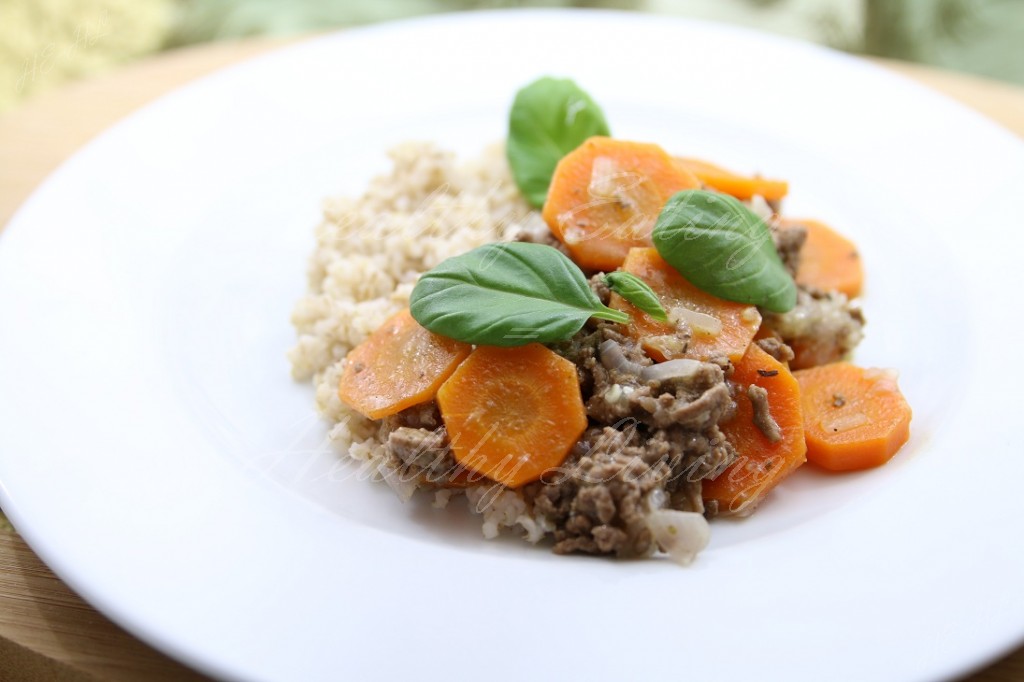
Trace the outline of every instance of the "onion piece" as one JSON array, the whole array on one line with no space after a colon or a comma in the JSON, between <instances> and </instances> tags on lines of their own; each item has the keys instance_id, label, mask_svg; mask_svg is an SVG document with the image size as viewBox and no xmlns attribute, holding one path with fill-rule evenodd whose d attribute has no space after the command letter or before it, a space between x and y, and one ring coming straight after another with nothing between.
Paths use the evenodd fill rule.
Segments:
<instances>
[{"instance_id":1,"label":"onion piece","mask_svg":"<svg viewBox=\"0 0 1024 682\"><path fill-rule=\"evenodd\" d=\"M652 349L661 353L665 358L672 358L681 355L686 351L687 345L687 340L677 335L670 334L666 335L650 336L645 339L645 345L648 349Z\"/></svg>"},{"instance_id":2,"label":"onion piece","mask_svg":"<svg viewBox=\"0 0 1024 682\"><path fill-rule=\"evenodd\" d=\"M701 550L707 546L710 538L709 524L701 513L660 509L649 512L645 518L647 525L659 547L675 561L682 565L690 564Z\"/></svg>"},{"instance_id":3,"label":"onion piece","mask_svg":"<svg viewBox=\"0 0 1024 682\"><path fill-rule=\"evenodd\" d=\"M599 347L599 354L602 365L609 370L615 370L627 374L638 375L644 370L644 366L630 360L625 357L621 345L610 339L606 339Z\"/></svg>"},{"instance_id":4,"label":"onion piece","mask_svg":"<svg viewBox=\"0 0 1024 682\"><path fill-rule=\"evenodd\" d=\"M718 336L722 331L722 323L720 319L714 316L681 306L673 306L668 312L669 320L674 323L680 320L684 321L695 332L714 336Z\"/></svg>"},{"instance_id":5,"label":"onion piece","mask_svg":"<svg viewBox=\"0 0 1024 682\"><path fill-rule=\"evenodd\" d=\"M644 381L654 381L660 383L675 379L689 379L693 377L701 370L703 363L694 359L682 358L667 361L642 368L640 372L640 378Z\"/></svg>"}]
</instances>

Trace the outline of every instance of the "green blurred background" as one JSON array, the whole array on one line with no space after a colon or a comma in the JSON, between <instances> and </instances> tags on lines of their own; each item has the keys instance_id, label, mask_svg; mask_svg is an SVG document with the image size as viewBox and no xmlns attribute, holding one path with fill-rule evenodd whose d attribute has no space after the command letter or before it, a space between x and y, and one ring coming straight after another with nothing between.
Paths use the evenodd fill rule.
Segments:
<instances>
[{"instance_id":1,"label":"green blurred background","mask_svg":"<svg viewBox=\"0 0 1024 682\"><path fill-rule=\"evenodd\" d=\"M0 113L42 90L161 51L204 42L259 36L285 36L439 12L508 7L604 7L724 21L807 40L858 53L909 60L1024 84L1024 0L578 0L519 2L501 0L0 0Z\"/></svg>"}]
</instances>

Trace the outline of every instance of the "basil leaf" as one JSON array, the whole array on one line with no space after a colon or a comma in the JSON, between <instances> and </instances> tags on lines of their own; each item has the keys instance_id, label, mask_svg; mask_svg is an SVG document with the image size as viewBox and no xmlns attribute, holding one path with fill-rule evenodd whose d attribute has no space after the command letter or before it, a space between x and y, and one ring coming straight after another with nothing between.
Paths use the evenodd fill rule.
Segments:
<instances>
[{"instance_id":1,"label":"basil leaf","mask_svg":"<svg viewBox=\"0 0 1024 682\"><path fill-rule=\"evenodd\" d=\"M723 299L757 305L774 312L785 312L795 307L797 292L795 282L784 266L775 248L769 228L763 221L739 201L728 195L702 190L685 190L671 197L659 215L652 234L652 239L660 255L681 274L697 287Z\"/></svg>"},{"instance_id":2,"label":"basil leaf","mask_svg":"<svg viewBox=\"0 0 1024 682\"><path fill-rule=\"evenodd\" d=\"M464 254L447 259L420 277L410 297L411 314L418 323L435 333L468 343L498 346L519 346L534 342L543 343L568 339L592 316L623 323L630 319L627 314L604 306L590 288L585 277L576 265L558 250L546 245L520 242L508 242L484 245Z\"/></svg>"},{"instance_id":3,"label":"basil leaf","mask_svg":"<svg viewBox=\"0 0 1024 682\"><path fill-rule=\"evenodd\" d=\"M657 296L647 283L632 273L621 271L617 271L604 275L605 282L611 289L642 311L659 321L667 321L668 317Z\"/></svg>"},{"instance_id":4,"label":"basil leaf","mask_svg":"<svg viewBox=\"0 0 1024 682\"><path fill-rule=\"evenodd\" d=\"M590 137L598 135L609 136L610 131L602 111L589 95L570 80L545 77L537 80L518 91L510 112L506 154L516 183L529 202L536 207L543 206L556 165L562 158Z\"/></svg>"}]
</instances>

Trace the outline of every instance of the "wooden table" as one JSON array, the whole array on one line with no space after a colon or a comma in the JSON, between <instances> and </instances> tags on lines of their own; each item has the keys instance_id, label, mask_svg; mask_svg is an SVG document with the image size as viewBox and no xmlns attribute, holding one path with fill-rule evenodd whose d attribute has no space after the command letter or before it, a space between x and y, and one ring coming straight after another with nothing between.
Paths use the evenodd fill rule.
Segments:
<instances>
[{"instance_id":1,"label":"wooden table","mask_svg":"<svg viewBox=\"0 0 1024 682\"><path fill-rule=\"evenodd\" d=\"M0 517L0 681L159 680L175 681L207 679L140 642L91 608L48 570L23 541ZM221 43L166 53L111 74L45 93L0 118L0 226L5 225L20 203L54 168L97 133L151 99L211 71L280 46L282 41L253 40L235 43ZM882 64L959 100L1024 137L1024 89L902 63L886 62ZM1024 679L1024 645L1009 656L968 678L972 682L1019 682Z\"/></svg>"}]
</instances>

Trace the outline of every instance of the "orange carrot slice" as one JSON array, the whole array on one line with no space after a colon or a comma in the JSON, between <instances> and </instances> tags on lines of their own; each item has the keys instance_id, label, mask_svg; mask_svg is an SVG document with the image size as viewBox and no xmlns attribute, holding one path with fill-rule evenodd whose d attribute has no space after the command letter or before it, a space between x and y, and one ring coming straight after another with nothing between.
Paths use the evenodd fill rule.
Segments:
<instances>
[{"instance_id":1,"label":"orange carrot slice","mask_svg":"<svg viewBox=\"0 0 1024 682\"><path fill-rule=\"evenodd\" d=\"M525 346L510 348L479 346L438 390L437 400L456 461L463 466L510 487L517 487L537 479L547 470L561 464L588 424L575 365L540 344L534 343Z\"/></svg>"},{"instance_id":2,"label":"orange carrot slice","mask_svg":"<svg viewBox=\"0 0 1024 682\"><path fill-rule=\"evenodd\" d=\"M741 200L749 200L755 195L759 195L769 201L780 200L788 194L788 183L780 180L775 180L754 176L744 176L705 161L686 157L675 157L675 162L682 168L693 173L703 184L712 189L732 196Z\"/></svg>"},{"instance_id":3,"label":"orange carrot slice","mask_svg":"<svg viewBox=\"0 0 1024 682\"><path fill-rule=\"evenodd\" d=\"M679 167L691 172L704 184L713 189L742 201L748 200L758 194L769 201L778 201L790 193L790 184L784 180L771 180L764 177L738 174L706 161L676 156L674 160Z\"/></svg>"},{"instance_id":4,"label":"orange carrot slice","mask_svg":"<svg viewBox=\"0 0 1024 682\"><path fill-rule=\"evenodd\" d=\"M543 217L554 234L566 245L574 261L583 268L610 271L620 266L631 246L651 246L650 236L659 213L668 199L680 190L700 188L700 183L692 173L674 163L669 155L657 145L593 136L562 159L557 165L543 210Z\"/></svg>"},{"instance_id":5,"label":"orange carrot slice","mask_svg":"<svg viewBox=\"0 0 1024 682\"><path fill-rule=\"evenodd\" d=\"M899 389L895 375L892 371L863 368L844 362L795 371L795 375L801 387L809 461L821 467L833 471L847 471L871 468L888 462L908 439L912 410Z\"/></svg>"},{"instance_id":6,"label":"orange carrot slice","mask_svg":"<svg viewBox=\"0 0 1024 682\"><path fill-rule=\"evenodd\" d=\"M737 364L730 379L737 387L735 416L720 427L737 451L740 457L715 479L703 483L703 500L717 502L721 513L743 514L751 512L770 490L806 461L807 449L804 436L804 424L799 384L789 369L752 343ZM765 426L763 421L755 421L755 403L750 394L751 386L764 391L768 414L775 427Z\"/></svg>"},{"instance_id":7,"label":"orange carrot slice","mask_svg":"<svg viewBox=\"0 0 1024 682\"><path fill-rule=\"evenodd\" d=\"M685 351L675 339L675 325L671 322L660 322L641 311L617 294L613 294L609 306L630 313L632 319L626 330L627 334L639 341L650 356L659 362L682 357L704 360L723 355L735 362L741 358L760 327L761 317L756 307L720 299L695 287L660 257L655 248L633 248L629 253L621 269L643 279L656 294L671 320L680 317L686 320L692 332L692 337Z\"/></svg>"},{"instance_id":8,"label":"orange carrot slice","mask_svg":"<svg viewBox=\"0 0 1024 682\"><path fill-rule=\"evenodd\" d=\"M365 340L349 352L344 361L338 392L341 401L368 418L377 419L397 413L409 407L432 400L441 385L470 353L471 346L433 333L419 325L412 317L408 309L404 309L391 317Z\"/></svg>"},{"instance_id":9,"label":"orange carrot slice","mask_svg":"<svg viewBox=\"0 0 1024 682\"><path fill-rule=\"evenodd\" d=\"M800 253L800 264L795 278L798 284L825 290L838 290L851 299L861 294L864 276L862 264L858 251L853 243L825 224L814 220L798 220L788 219L783 221L784 226L803 225L807 230L807 239Z\"/></svg>"}]
</instances>

